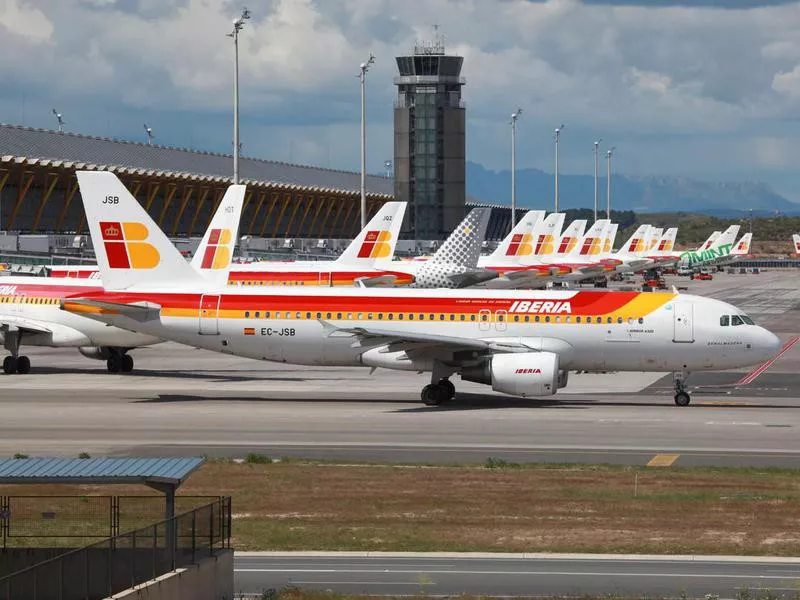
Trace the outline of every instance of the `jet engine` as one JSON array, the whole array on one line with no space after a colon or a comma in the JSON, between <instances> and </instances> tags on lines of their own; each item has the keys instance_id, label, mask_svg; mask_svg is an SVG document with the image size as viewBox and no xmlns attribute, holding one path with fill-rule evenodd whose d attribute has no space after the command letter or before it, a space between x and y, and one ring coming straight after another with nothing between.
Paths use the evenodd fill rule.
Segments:
<instances>
[{"instance_id":1,"label":"jet engine","mask_svg":"<svg viewBox=\"0 0 800 600\"><path fill-rule=\"evenodd\" d=\"M108 360L112 354L110 347L100 346L82 346L77 349L82 355L88 358L98 360Z\"/></svg>"},{"instance_id":2,"label":"jet engine","mask_svg":"<svg viewBox=\"0 0 800 600\"><path fill-rule=\"evenodd\" d=\"M546 396L555 394L561 383L566 384L566 371L559 371L559 359L558 354L550 352L495 354L476 366L463 368L460 375L463 380L491 385L493 390L512 395L525 397L532 396Z\"/></svg>"}]
</instances>

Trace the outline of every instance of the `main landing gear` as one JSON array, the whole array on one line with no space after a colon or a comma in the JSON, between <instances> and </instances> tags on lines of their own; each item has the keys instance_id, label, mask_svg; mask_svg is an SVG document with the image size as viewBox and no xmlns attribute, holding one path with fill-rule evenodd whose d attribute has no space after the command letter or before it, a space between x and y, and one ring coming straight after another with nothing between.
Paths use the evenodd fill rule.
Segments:
<instances>
[{"instance_id":1,"label":"main landing gear","mask_svg":"<svg viewBox=\"0 0 800 600\"><path fill-rule=\"evenodd\" d=\"M676 405L684 407L689 405L691 401L691 398L689 394L686 390L686 381L688 378L689 372L676 372L673 374L674 380L674 385L675 393L674 400Z\"/></svg>"},{"instance_id":2,"label":"main landing gear","mask_svg":"<svg viewBox=\"0 0 800 600\"><path fill-rule=\"evenodd\" d=\"M19 355L19 350L21 342L21 332L17 330L4 331L4 346L12 355L6 356L3 361L3 370L5 374L26 374L30 372L31 363L28 357Z\"/></svg>"},{"instance_id":3,"label":"main landing gear","mask_svg":"<svg viewBox=\"0 0 800 600\"><path fill-rule=\"evenodd\" d=\"M111 354L110 355L106 362L108 371L112 373L128 373L132 371L134 367L134 359L124 351L114 349L110 349Z\"/></svg>"},{"instance_id":4,"label":"main landing gear","mask_svg":"<svg viewBox=\"0 0 800 600\"><path fill-rule=\"evenodd\" d=\"M421 396L422 402L428 406L436 406L453 399L455 395L455 386L449 379L445 378L434 384L428 384L422 389Z\"/></svg>"}]
</instances>

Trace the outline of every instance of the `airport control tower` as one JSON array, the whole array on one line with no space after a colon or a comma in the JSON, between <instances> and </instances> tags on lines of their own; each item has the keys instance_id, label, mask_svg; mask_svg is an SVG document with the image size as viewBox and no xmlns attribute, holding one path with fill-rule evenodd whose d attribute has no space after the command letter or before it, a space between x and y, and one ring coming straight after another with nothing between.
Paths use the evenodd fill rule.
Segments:
<instances>
[{"instance_id":1,"label":"airport control tower","mask_svg":"<svg viewBox=\"0 0 800 600\"><path fill-rule=\"evenodd\" d=\"M413 55L396 57L399 74L394 80L398 93L394 111L394 138L395 200L410 202L403 230L404 237L425 240L443 239L456 227L464 215L465 195L465 110L461 97L461 88L466 82L460 74L464 57L445 55L444 45L440 38L434 41L415 44Z\"/></svg>"}]
</instances>

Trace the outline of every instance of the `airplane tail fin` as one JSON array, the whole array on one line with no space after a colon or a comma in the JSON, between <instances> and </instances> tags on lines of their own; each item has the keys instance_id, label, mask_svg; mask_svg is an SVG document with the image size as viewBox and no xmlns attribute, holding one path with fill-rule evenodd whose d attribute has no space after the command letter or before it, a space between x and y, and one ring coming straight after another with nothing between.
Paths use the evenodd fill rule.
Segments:
<instances>
[{"instance_id":1,"label":"airplane tail fin","mask_svg":"<svg viewBox=\"0 0 800 600\"><path fill-rule=\"evenodd\" d=\"M731 255L745 255L749 254L752 240L752 233L748 232L743 235L731 251Z\"/></svg>"},{"instance_id":2,"label":"airplane tail fin","mask_svg":"<svg viewBox=\"0 0 800 600\"><path fill-rule=\"evenodd\" d=\"M551 213L534 227L533 233L534 243L534 257L540 257L553 255L557 248L557 242L559 241L565 218L565 213Z\"/></svg>"},{"instance_id":3,"label":"airplane tail fin","mask_svg":"<svg viewBox=\"0 0 800 600\"><path fill-rule=\"evenodd\" d=\"M641 224L634 232L631 236L620 249L621 253L632 255L638 254L644 250L645 238L650 227L650 224Z\"/></svg>"},{"instance_id":4,"label":"airplane tail fin","mask_svg":"<svg viewBox=\"0 0 800 600\"><path fill-rule=\"evenodd\" d=\"M584 233L587 222L586 220L575 220L565 229L560 239L556 254L560 256L564 256L572 253L572 252L577 246L579 241Z\"/></svg>"},{"instance_id":5,"label":"airplane tail fin","mask_svg":"<svg viewBox=\"0 0 800 600\"><path fill-rule=\"evenodd\" d=\"M191 262L191 266L211 283L221 286L227 284L228 272L237 238L244 198L244 186L236 186L232 185L226 191L199 245Z\"/></svg>"},{"instance_id":6,"label":"airplane tail fin","mask_svg":"<svg viewBox=\"0 0 800 600\"><path fill-rule=\"evenodd\" d=\"M474 208L461 222L439 248L431 259L421 264L415 275L415 287L435 288L433 287L451 288L462 287L471 283L496 277L496 272L477 268L481 248L491 213L491 208Z\"/></svg>"},{"instance_id":7,"label":"airplane tail fin","mask_svg":"<svg viewBox=\"0 0 800 600\"><path fill-rule=\"evenodd\" d=\"M796 253L800 254L800 235L796 234L793 234L792 238L794 243L795 253Z\"/></svg>"},{"instance_id":8,"label":"airplane tail fin","mask_svg":"<svg viewBox=\"0 0 800 600\"><path fill-rule=\"evenodd\" d=\"M406 202L391 201L384 204L366 226L338 258L335 262L344 265L361 268L374 268L381 262L388 262L392 261L403 220L406 208Z\"/></svg>"},{"instance_id":9,"label":"airplane tail fin","mask_svg":"<svg viewBox=\"0 0 800 600\"><path fill-rule=\"evenodd\" d=\"M78 171L77 176L82 198L104 288L111 290L122 290L141 285L157 285L172 286L190 284L202 285L206 282L190 265L114 173L102 171Z\"/></svg>"},{"instance_id":10,"label":"airplane tail fin","mask_svg":"<svg viewBox=\"0 0 800 600\"><path fill-rule=\"evenodd\" d=\"M740 225L731 225L717 238L711 246L712 249L725 251L730 249L733 245L740 230Z\"/></svg>"},{"instance_id":11,"label":"airplane tail fin","mask_svg":"<svg viewBox=\"0 0 800 600\"><path fill-rule=\"evenodd\" d=\"M666 230L665 232L659 241L656 251L656 255L670 255L674 247L677 235L678 227L674 227Z\"/></svg>"},{"instance_id":12,"label":"airplane tail fin","mask_svg":"<svg viewBox=\"0 0 800 600\"><path fill-rule=\"evenodd\" d=\"M494 263L512 261L519 257L528 255L533 252L532 237L532 232L534 228L544 217L545 211L539 210L531 210L526 213L517 223L510 233L505 237L493 252L489 255L489 259Z\"/></svg>"},{"instance_id":13,"label":"airplane tail fin","mask_svg":"<svg viewBox=\"0 0 800 600\"><path fill-rule=\"evenodd\" d=\"M583 237L580 244L576 245L571 252L571 256L590 257L595 257L601 253L603 249L606 232L610 226L610 221L606 219L599 219L592 225Z\"/></svg>"},{"instance_id":14,"label":"airplane tail fin","mask_svg":"<svg viewBox=\"0 0 800 600\"><path fill-rule=\"evenodd\" d=\"M619 225L615 223L611 223L607 231L605 236L603 249L602 254L610 255L613 251L614 244L617 234Z\"/></svg>"},{"instance_id":15,"label":"airplane tail fin","mask_svg":"<svg viewBox=\"0 0 800 600\"><path fill-rule=\"evenodd\" d=\"M664 232L663 228L659 228L651 227L648 233L648 239L646 245L645 252L651 253L657 250L658 243L660 240Z\"/></svg>"},{"instance_id":16,"label":"airplane tail fin","mask_svg":"<svg viewBox=\"0 0 800 600\"><path fill-rule=\"evenodd\" d=\"M714 242L718 239L722 232L720 231L713 231L707 239L698 249L698 251L702 251L710 249Z\"/></svg>"}]
</instances>

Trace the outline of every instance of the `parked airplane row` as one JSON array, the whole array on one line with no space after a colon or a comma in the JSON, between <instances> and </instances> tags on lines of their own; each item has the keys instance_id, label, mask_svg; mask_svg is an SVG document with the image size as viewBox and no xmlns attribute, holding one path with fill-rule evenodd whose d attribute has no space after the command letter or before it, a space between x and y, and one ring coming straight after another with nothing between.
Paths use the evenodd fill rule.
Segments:
<instances>
[{"instance_id":1,"label":"parked airplane row","mask_svg":"<svg viewBox=\"0 0 800 600\"><path fill-rule=\"evenodd\" d=\"M187 262L113 173L78 172L78 179L102 279L88 282L20 279L9 285L2 301L13 304L22 292L36 301L23 304L35 314L53 307L81 322L95 321L122 335L138 335L114 346L120 349L162 339L249 358L308 365L380 367L430 373L430 383L421 390L425 404L439 404L453 397L455 389L451 376L486 384L496 391L519 396L549 396L567 384L568 370L675 371L675 403L686 406L690 400L684 384L689 371L734 368L758 363L772 356L780 345L776 336L755 324L736 307L718 300L674 293L468 289L430 289L365 287L259 288L228 285L231 253L239 221L230 217L243 200L244 186L231 186L192 265ZM461 234L471 234L469 222Z\"/></svg>"}]
</instances>

